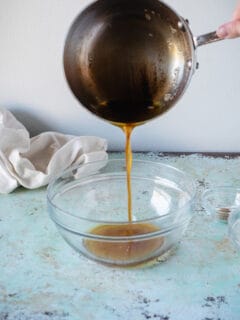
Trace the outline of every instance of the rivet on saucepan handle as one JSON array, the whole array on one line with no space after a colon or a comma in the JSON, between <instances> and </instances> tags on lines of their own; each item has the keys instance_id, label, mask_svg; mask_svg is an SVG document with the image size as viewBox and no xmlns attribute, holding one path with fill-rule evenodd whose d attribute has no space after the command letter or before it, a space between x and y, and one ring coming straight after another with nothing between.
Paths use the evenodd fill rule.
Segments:
<instances>
[{"instance_id":1,"label":"rivet on saucepan handle","mask_svg":"<svg viewBox=\"0 0 240 320\"><path fill-rule=\"evenodd\" d=\"M219 41L224 40L221 38L219 38L215 30L214 32L213 32L206 34L195 37L193 38L195 47L197 47L208 44Z\"/></svg>"}]
</instances>

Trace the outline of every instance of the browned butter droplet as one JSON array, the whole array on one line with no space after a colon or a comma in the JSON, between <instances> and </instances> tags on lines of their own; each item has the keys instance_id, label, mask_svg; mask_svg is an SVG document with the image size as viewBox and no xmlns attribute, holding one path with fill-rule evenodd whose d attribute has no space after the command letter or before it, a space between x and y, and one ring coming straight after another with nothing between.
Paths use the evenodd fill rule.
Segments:
<instances>
[{"instance_id":1,"label":"browned butter droplet","mask_svg":"<svg viewBox=\"0 0 240 320\"><path fill-rule=\"evenodd\" d=\"M151 239L122 241L111 241L91 240L89 239L84 241L85 246L87 250L95 256L104 259L114 261L124 261L126 262L134 260L147 259L149 255L153 253L159 249L163 244L164 238L160 236ZM90 231L91 235L92 234L103 236L114 237L121 237L141 235L159 231L158 227L152 224L144 223L139 223L137 224L107 225L102 225L98 226Z\"/></svg>"}]
</instances>

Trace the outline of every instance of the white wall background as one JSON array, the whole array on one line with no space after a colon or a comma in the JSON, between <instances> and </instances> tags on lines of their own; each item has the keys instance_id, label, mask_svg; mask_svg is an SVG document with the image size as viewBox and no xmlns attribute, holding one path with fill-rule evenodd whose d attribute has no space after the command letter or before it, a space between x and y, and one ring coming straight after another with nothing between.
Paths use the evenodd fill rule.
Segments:
<instances>
[{"instance_id":1,"label":"white wall background","mask_svg":"<svg viewBox=\"0 0 240 320\"><path fill-rule=\"evenodd\" d=\"M83 135L96 135L106 138L109 142L109 150L122 150L124 146L124 140L122 132L118 129L95 117L82 108L72 95L65 81L62 64L62 55L65 37L71 22L82 8L88 4L91 0L0 0L0 105L8 108L16 115L33 134L48 130L52 130L70 134ZM203 47L198 50L198 59L200 63L200 68L194 76L190 86L181 101L167 114L135 130L132 143L134 151L199 151L240 152L240 39L218 43ZM164 0L185 17L189 19L194 34L200 34L215 30L217 26L230 19L237 0L203 0L199 1L185 0Z\"/></svg>"}]
</instances>

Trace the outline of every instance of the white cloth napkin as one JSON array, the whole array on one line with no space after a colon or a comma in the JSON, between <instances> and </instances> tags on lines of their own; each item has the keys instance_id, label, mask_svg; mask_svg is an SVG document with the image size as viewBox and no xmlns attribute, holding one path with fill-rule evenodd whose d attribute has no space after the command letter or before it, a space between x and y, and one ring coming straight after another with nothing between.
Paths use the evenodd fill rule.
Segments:
<instances>
[{"instance_id":1,"label":"white cloth napkin","mask_svg":"<svg viewBox=\"0 0 240 320\"><path fill-rule=\"evenodd\" d=\"M97 137L85 136L78 137L54 132L46 132L31 138L26 128L6 109L0 107L0 193L10 193L20 185L28 189L32 189L47 185L51 177L70 167L70 166L88 162L107 159L107 152L106 154L107 145L106 140Z\"/></svg>"}]
</instances>

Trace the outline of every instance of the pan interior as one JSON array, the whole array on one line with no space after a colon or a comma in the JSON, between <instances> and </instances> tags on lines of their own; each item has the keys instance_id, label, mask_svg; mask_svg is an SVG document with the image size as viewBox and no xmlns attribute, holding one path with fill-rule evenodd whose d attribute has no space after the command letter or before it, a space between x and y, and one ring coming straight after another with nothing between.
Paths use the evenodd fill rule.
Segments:
<instances>
[{"instance_id":1,"label":"pan interior","mask_svg":"<svg viewBox=\"0 0 240 320\"><path fill-rule=\"evenodd\" d=\"M193 69L192 65L194 54L192 39L188 28L179 16L166 5L157 0L99 0L91 5L80 14L72 25L66 41L64 59L66 77L73 92L80 102L89 110L100 117L117 124L128 123L141 123L160 115L172 107L182 94L191 76Z\"/></svg>"}]
</instances>

